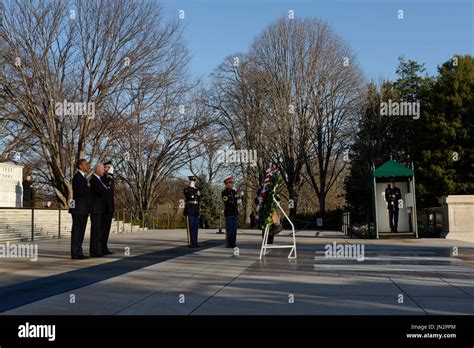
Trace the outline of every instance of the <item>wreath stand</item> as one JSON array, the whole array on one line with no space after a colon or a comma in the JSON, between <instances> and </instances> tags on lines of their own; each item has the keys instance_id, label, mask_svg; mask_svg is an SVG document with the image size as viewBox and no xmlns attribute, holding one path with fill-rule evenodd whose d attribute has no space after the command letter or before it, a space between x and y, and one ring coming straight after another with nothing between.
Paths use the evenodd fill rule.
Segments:
<instances>
[{"instance_id":1,"label":"wreath stand","mask_svg":"<svg viewBox=\"0 0 474 348\"><path fill-rule=\"evenodd\" d=\"M296 248L296 244L295 229L293 224L285 212L282 208L277 200L274 197L273 199L279 209L290 223L292 227L292 232L291 232L293 239L293 244L289 245L278 245L268 244L269 230L271 224L267 224L265 228L264 236L262 242L261 250L259 259L266 255L266 249L270 249L291 248L290 252L288 256L289 259L297 259Z\"/></svg>"}]
</instances>

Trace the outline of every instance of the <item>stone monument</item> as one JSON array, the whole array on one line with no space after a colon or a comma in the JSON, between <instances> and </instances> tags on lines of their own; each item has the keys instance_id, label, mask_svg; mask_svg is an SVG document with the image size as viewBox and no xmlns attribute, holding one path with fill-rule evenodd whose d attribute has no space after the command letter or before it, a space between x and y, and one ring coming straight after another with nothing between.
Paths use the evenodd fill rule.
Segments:
<instances>
[{"instance_id":1,"label":"stone monument","mask_svg":"<svg viewBox=\"0 0 474 348\"><path fill-rule=\"evenodd\" d=\"M0 207L22 207L22 196L23 166L17 165L11 162L4 162L0 164Z\"/></svg>"},{"instance_id":2,"label":"stone monument","mask_svg":"<svg viewBox=\"0 0 474 348\"><path fill-rule=\"evenodd\" d=\"M474 195L450 195L448 196L442 197L441 204L442 202L443 220L443 233L441 236L447 239L454 239L474 243Z\"/></svg>"}]
</instances>

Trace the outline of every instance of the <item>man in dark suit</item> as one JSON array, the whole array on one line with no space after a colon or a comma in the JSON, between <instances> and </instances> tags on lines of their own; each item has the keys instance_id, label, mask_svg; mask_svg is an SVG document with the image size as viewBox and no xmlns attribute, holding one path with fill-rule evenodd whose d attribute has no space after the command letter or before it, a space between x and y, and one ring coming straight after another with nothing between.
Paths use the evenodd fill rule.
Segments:
<instances>
[{"instance_id":1,"label":"man in dark suit","mask_svg":"<svg viewBox=\"0 0 474 348\"><path fill-rule=\"evenodd\" d=\"M108 242L114 211L114 174L114 170L111 160L104 163L105 172L103 177L102 175L102 182L108 187L107 194L106 205L104 217L103 230L101 236L102 238L100 242L102 249L102 253L105 255L111 255L115 253L108 249Z\"/></svg>"},{"instance_id":2,"label":"man in dark suit","mask_svg":"<svg viewBox=\"0 0 474 348\"><path fill-rule=\"evenodd\" d=\"M23 191L23 207L33 207L34 195L33 188L31 187L33 180L31 175L28 175L22 183Z\"/></svg>"},{"instance_id":3,"label":"man in dark suit","mask_svg":"<svg viewBox=\"0 0 474 348\"><path fill-rule=\"evenodd\" d=\"M84 238L89 212L90 202L90 188L86 176L90 168L90 166L86 159L80 159L77 164L78 170L72 179L73 199L70 203L69 213L71 213L73 222L71 236L71 259L85 259L89 258L83 254L82 245Z\"/></svg>"},{"instance_id":4,"label":"man in dark suit","mask_svg":"<svg viewBox=\"0 0 474 348\"><path fill-rule=\"evenodd\" d=\"M90 251L90 257L103 257L104 255L101 243L103 239L102 234L104 230L105 217L107 201L108 189L102 180L105 170L103 164L98 164L95 168L95 170L89 181L91 193L91 205L90 209L91 217L91 228Z\"/></svg>"}]
</instances>

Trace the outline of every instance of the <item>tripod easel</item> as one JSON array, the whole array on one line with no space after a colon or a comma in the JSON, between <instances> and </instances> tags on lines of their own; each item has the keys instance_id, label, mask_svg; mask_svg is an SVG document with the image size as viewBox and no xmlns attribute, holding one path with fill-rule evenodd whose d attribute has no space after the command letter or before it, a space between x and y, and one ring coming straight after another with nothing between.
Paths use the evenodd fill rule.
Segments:
<instances>
[{"instance_id":1,"label":"tripod easel","mask_svg":"<svg viewBox=\"0 0 474 348\"><path fill-rule=\"evenodd\" d=\"M279 209L290 223L292 227L292 232L291 232L293 240L293 244L289 245L278 245L268 244L269 230L271 224L267 224L265 228L264 236L262 242L261 250L259 259L266 255L266 249L270 249L291 248L290 252L288 256L289 259L296 259L297 257L296 248L296 244L295 229L293 224L285 212L282 208L279 202L274 198L273 199Z\"/></svg>"}]
</instances>

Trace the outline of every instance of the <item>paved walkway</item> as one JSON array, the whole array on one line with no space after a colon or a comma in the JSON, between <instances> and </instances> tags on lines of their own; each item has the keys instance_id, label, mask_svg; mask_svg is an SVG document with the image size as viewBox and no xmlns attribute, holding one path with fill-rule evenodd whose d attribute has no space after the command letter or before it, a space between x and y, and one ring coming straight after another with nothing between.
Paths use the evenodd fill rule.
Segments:
<instances>
[{"instance_id":1,"label":"paved walkway","mask_svg":"<svg viewBox=\"0 0 474 348\"><path fill-rule=\"evenodd\" d=\"M127 315L134 314L155 315L178 314L188 315L229 314L255 314L259 315L286 314L350 314L402 315L419 314L474 314L474 244L442 239L396 240L364 240L348 239L339 232L304 231L297 234L298 260L287 260L288 249L275 249L270 251L263 261L259 261L260 232L252 230L238 231L239 256L235 256L232 250L224 248L224 237L213 230L200 230L200 249L185 248L185 232L181 230L156 230L111 236L111 247L117 254L99 259L69 260L69 239L40 241L38 262L14 258L0 260L0 313L4 315L13 314L33 315L40 314L110 314ZM345 245L354 243L364 247L364 260L360 261L325 257L325 246L334 242ZM276 243L290 243L287 231L275 238Z\"/></svg>"}]
</instances>

